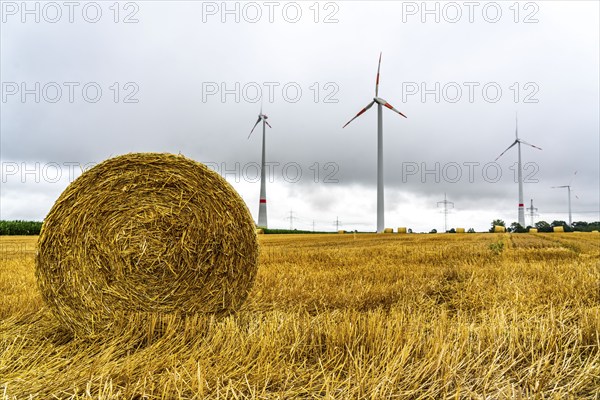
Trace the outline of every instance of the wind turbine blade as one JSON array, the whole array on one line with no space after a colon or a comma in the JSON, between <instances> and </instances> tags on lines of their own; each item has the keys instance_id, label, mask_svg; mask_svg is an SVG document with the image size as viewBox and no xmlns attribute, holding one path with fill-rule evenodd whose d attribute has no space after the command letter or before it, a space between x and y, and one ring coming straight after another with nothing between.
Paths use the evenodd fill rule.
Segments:
<instances>
[{"instance_id":1,"label":"wind turbine blade","mask_svg":"<svg viewBox=\"0 0 600 400\"><path fill-rule=\"evenodd\" d=\"M249 139L254 130L261 120L261 116L259 116L257 121L253 127L248 137L248 139Z\"/></svg>"},{"instance_id":2,"label":"wind turbine blade","mask_svg":"<svg viewBox=\"0 0 600 400\"><path fill-rule=\"evenodd\" d=\"M576 176L578 171L575 171L569 183L569 185L571 185L573 181Z\"/></svg>"},{"instance_id":3,"label":"wind turbine blade","mask_svg":"<svg viewBox=\"0 0 600 400\"><path fill-rule=\"evenodd\" d=\"M371 102L364 108L354 117L343 126L343 129L355 119L361 115L365 112L370 108L371 108L375 102L374 100Z\"/></svg>"},{"instance_id":4,"label":"wind turbine blade","mask_svg":"<svg viewBox=\"0 0 600 400\"><path fill-rule=\"evenodd\" d=\"M522 140L519 140L520 143L530 146L539 150L543 150L541 148L529 143Z\"/></svg>"},{"instance_id":5,"label":"wind turbine blade","mask_svg":"<svg viewBox=\"0 0 600 400\"><path fill-rule=\"evenodd\" d=\"M496 161L510 149L515 146L518 142L516 139L512 144L497 157L494 161Z\"/></svg>"},{"instance_id":6,"label":"wind turbine blade","mask_svg":"<svg viewBox=\"0 0 600 400\"><path fill-rule=\"evenodd\" d=\"M380 51L380 55L378 65L376 80L376 88L375 95L377 98L378 94L379 80L380 74L380 70L381 58L382 54Z\"/></svg>"},{"instance_id":7,"label":"wind turbine blade","mask_svg":"<svg viewBox=\"0 0 600 400\"><path fill-rule=\"evenodd\" d=\"M266 125L270 127L268 128L272 128L270 124L265 120Z\"/></svg>"},{"instance_id":8,"label":"wind turbine blade","mask_svg":"<svg viewBox=\"0 0 600 400\"><path fill-rule=\"evenodd\" d=\"M383 104L384 106L393 111L399 114L405 118L407 118L406 115L405 115L396 109L390 104L386 102L387 103Z\"/></svg>"}]
</instances>

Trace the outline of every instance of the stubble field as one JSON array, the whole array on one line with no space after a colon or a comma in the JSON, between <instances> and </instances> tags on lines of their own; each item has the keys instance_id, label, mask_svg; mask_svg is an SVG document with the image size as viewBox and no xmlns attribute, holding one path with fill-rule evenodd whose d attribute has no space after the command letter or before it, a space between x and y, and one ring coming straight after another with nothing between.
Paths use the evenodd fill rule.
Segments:
<instances>
[{"instance_id":1,"label":"stubble field","mask_svg":"<svg viewBox=\"0 0 600 400\"><path fill-rule=\"evenodd\" d=\"M200 317L143 329L124 325L117 336L93 340L79 338L55 320L42 301L34 278L35 237L0 237L0 399L129 399L278 398L375 399L396 398L419 399L446 398L505 399L522 398L600 398L600 235L592 233L557 234L301 235L260 235L260 265L255 286L243 308L234 315L219 319Z\"/></svg>"}]
</instances>

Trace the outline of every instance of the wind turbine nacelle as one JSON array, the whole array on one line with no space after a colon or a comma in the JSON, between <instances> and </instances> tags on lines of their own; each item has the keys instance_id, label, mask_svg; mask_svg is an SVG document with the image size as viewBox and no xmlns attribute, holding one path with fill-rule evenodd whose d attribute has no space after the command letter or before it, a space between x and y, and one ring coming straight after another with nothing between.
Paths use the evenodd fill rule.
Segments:
<instances>
[{"instance_id":1,"label":"wind turbine nacelle","mask_svg":"<svg viewBox=\"0 0 600 400\"><path fill-rule=\"evenodd\" d=\"M374 99L373 100L380 105L384 105L387 104L387 101L379 97L374 97Z\"/></svg>"}]
</instances>

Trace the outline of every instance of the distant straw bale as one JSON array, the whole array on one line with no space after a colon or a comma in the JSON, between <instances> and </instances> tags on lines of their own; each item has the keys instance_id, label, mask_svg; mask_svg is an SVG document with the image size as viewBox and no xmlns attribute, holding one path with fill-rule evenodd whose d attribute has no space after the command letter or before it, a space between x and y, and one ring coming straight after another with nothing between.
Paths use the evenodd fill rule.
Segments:
<instances>
[{"instance_id":1,"label":"distant straw bale","mask_svg":"<svg viewBox=\"0 0 600 400\"><path fill-rule=\"evenodd\" d=\"M562 226L554 226L553 228L553 232L558 233L564 232L564 227Z\"/></svg>"},{"instance_id":2,"label":"distant straw bale","mask_svg":"<svg viewBox=\"0 0 600 400\"><path fill-rule=\"evenodd\" d=\"M383 234L384 233L393 233L393 229L391 228L384 228Z\"/></svg>"},{"instance_id":3,"label":"distant straw bale","mask_svg":"<svg viewBox=\"0 0 600 400\"><path fill-rule=\"evenodd\" d=\"M246 298L253 284L258 264L258 246L254 223L244 201L222 177L202 164L179 155L152 153L133 153L109 159L86 171L61 194L45 219L39 238L36 262L36 276L42 296L56 316L69 328L82 335L89 335L123 323L123 318L137 321L149 315L227 314L239 308Z\"/></svg>"},{"instance_id":4,"label":"distant straw bale","mask_svg":"<svg viewBox=\"0 0 600 400\"><path fill-rule=\"evenodd\" d=\"M405 234L407 233L407 228L405 227L398 227L397 230L398 233Z\"/></svg>"},{"instance_id":5,"label":"distant straw bale","mask_svg":"<svg viewBox=\"0 0 600 400\"><path fill-rule=\"evenodd\" d=\"M456 233L465 233L465 228L457 228L455 229Z\"/></svg>"},{"instance_id":6,"label":"distant straw bale","mask_svg":"<svg viewBox=\"0 0 600 400\"><path fill-rule=\"evenodd\" d=\"M506 228L504 226L500 225L495 225L494 228L494 232L499 233L506 232Z\"/></svg>"}]
</instances>

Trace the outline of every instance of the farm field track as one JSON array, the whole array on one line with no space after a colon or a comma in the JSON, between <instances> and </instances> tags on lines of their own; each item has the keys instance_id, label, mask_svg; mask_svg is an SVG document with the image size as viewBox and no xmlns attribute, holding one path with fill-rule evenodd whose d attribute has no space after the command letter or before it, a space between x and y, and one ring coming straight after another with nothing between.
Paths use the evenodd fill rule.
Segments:
<instances>
[{"instance_id":1,"label":"farm field track","mask_svg":"<svg viewBox=\"0 0 600 400\"><path fill-rule=\"evenodd\" d=\"M162 328L123 326L118 335L92 340L75 337L55 319L43 303L34 279L36 237L0 236L0 399L201 399L205 398L258 399L385 399L389 398L424 399L450 398L481 399L600 399L600 235L596 233L530 234L489 234L432 234L260 235L260 265L254 288L239 313L221 319L193 317L184 322L163 321Z\"/></svg>"}]
</instances>

